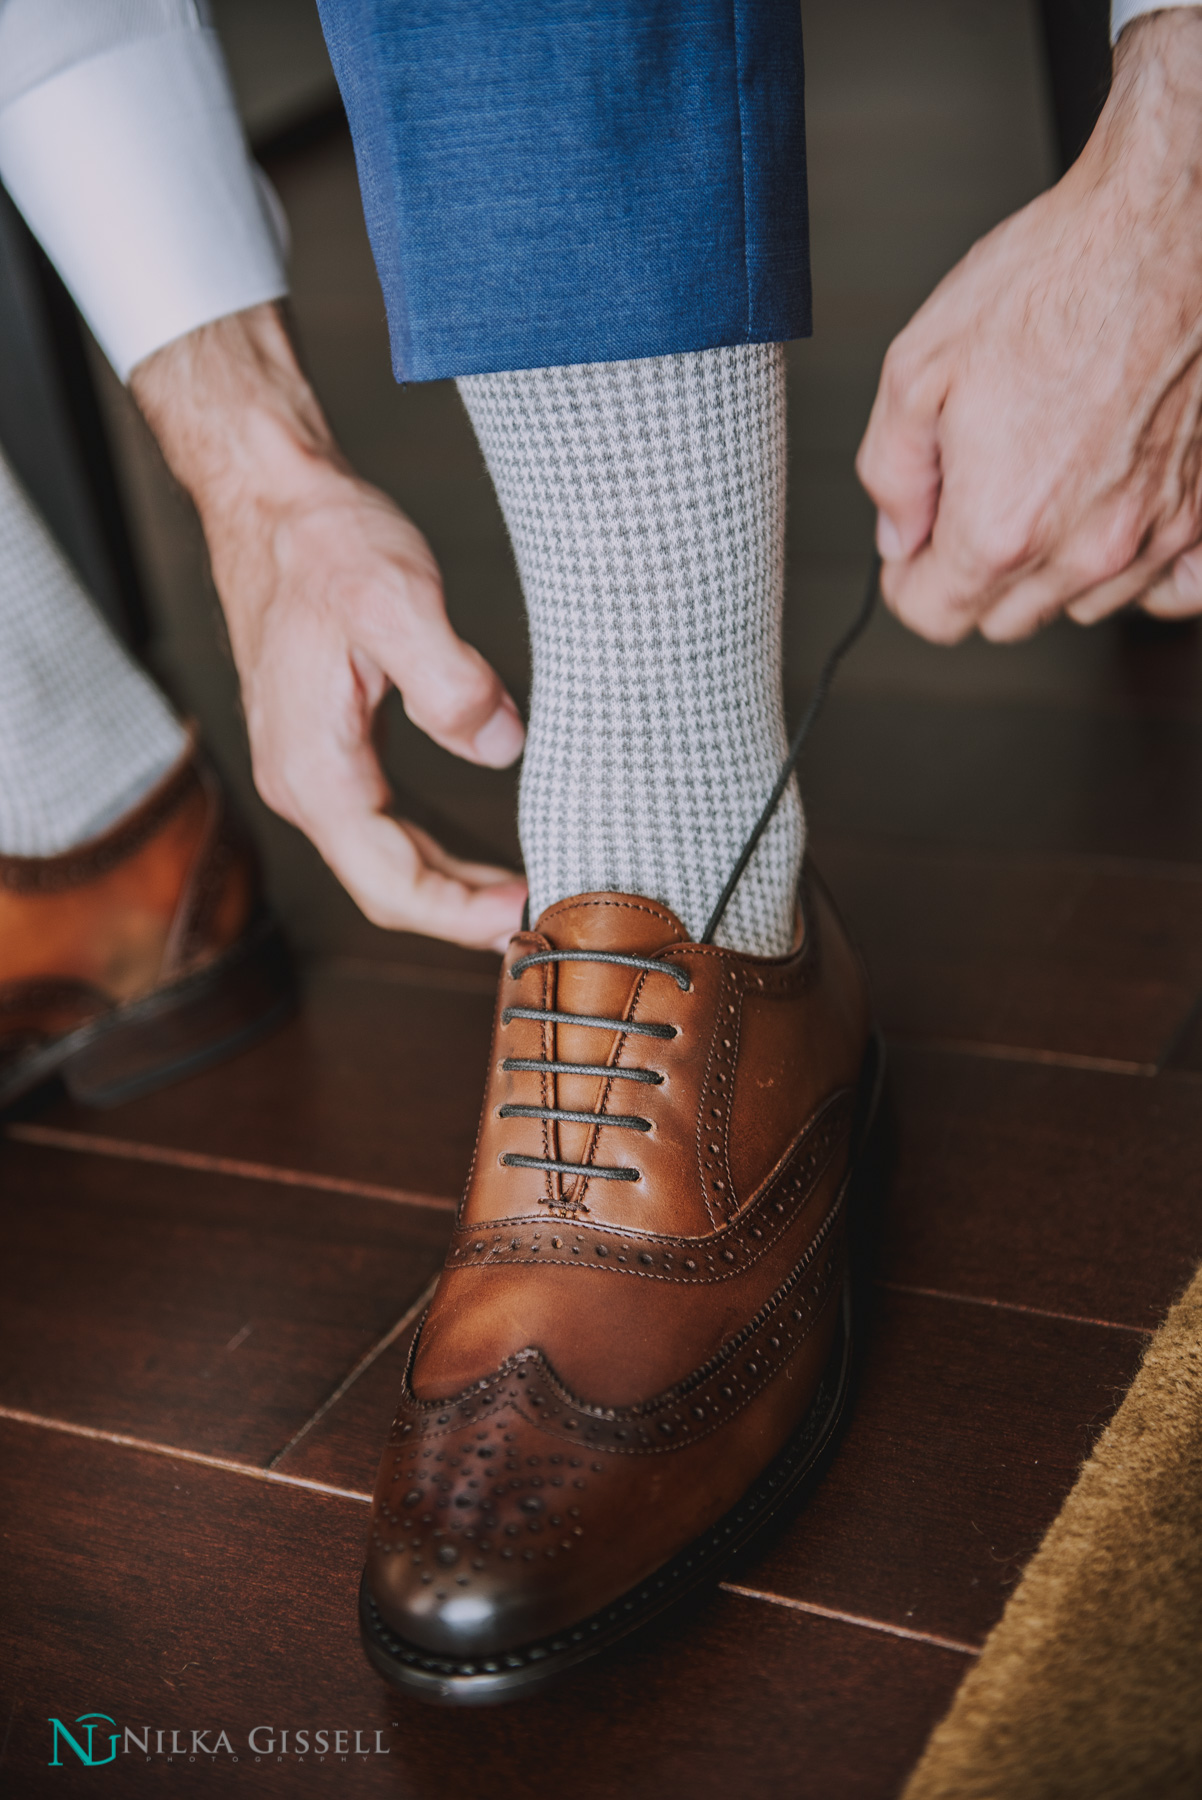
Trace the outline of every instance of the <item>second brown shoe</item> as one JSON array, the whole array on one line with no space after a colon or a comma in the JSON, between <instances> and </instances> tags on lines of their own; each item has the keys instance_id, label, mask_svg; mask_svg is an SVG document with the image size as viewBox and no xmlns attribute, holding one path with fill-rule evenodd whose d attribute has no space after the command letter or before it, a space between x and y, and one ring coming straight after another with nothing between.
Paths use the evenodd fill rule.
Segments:
<instances>
[{"instance_id":1,"label":"second brown shoe","mask_svg":"<svg viewBox=\"0 0 1202 1800\"><path fill-rule=\"evenodd\" d=\"M293 1003L292 964L282 935L264 905L254 852L231 821L220 785L192 748L143 802L104 834L58 856L0 856L0 1106L8 1105L57 1075L75 1099L97 1105L115 1104L228 1055L285 1018Z\"/></svg>"},{"instance_id":2,"label":"second brown shoe","mask_svg":"<svg viewBox=\"0 0 1202 1800\"><path fill-rule=\"evenodd\" d=\"M618 1640L719 1570L812 1475L841 1418L848 1382L846 1196L875 1087L873 1040L864 973L825 891L811 872L803 886L798 948L775 960L693 943L671 911L634 895L587 894L556 905L510 945L501 978L490 1072L474 1164L442 1278L416 1340L376 1488L360 1608L364 1642L373 1664L395 1683L442 1702L489 1702L522 1693Z\"/></svg>"}]
</instances>

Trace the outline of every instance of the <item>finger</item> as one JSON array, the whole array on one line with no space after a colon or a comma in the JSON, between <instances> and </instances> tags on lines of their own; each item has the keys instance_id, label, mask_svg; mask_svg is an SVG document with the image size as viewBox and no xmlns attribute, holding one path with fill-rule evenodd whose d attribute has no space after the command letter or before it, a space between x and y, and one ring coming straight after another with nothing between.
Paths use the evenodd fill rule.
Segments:
<instances>
[{"instance_id":1,"label":"finger","mask_svg":"<svg viewBox=\"0 0 1202 1800\"><path fill-rule=\"evenodd\" d=\"M929 540L937 514L941 484L938 425L945 392L942 383L912 361L897 341L887 356L870 419L855 462L859 478L878 509L876 544L885 562L911 558Z\"/></svg>"},{"instance_id":2,"label":"finger","mask_svg":"<svg viewBox=\"0 0 1202 1800\"><path fill-rule=\"evenodd\" d=\"M391 798L368 735L325 731L294 741L275 758L271 780L256 772L257 783L268 802L304 832L368 918L385 929L408 929L474 947L502 947L519 925L526 892L525 883L511 871L451 857L425 833L399 823L386 811Z\"/></svg>"},{"instance_id":3,"label":"finger","mask_svg":"<svg viewBox=\"0 0 1202 1800\"><path fill-rule=\"evenodd\" d=\"M1143 519L1139 508L1127 502L1108 503L1091 511L1072 532L1059 539L1047 532L1046 523L1029 522L1025 531L1020 523L1010 530L998 521L989 529L979 517L975 557L979 630L984 638L994 642L1015 642L1029 637L1066 612L1078 623L1090 623L1122 608L1144 589L1164 554L1143 541Z\"/></svg>"},{"instance_id":4,"label":"finger","mask_svg":"<svg viewBox=\"0 0 1202 1800\"><path fill-rule=\"evenodd\" d=\"M332 654L321 630L302 618L279 645L282 654L265 658L269 681L251 687L246 708L257 786L268 804L304 831L367 916L388 929L410 929L476 947L502 945L519 925L526 884L510 871L451 857L423 832L413 835L387 813L391 796L372 741L372 712L383 688L378 669ZM323 676L313 693L314 669ZM308 705L299 705L297 694L307 694Z\"/></svg>"},{"instance_id":5,"label":"finger","mask_svg":"<svg viewBox=\"0 0 1202 1800\"><path fill-rule=\"evenodd\" d=\"M408 717L433 740L457 756L488 767L507 768L522 754L526 733L518 708L493 669L474 648L455 638L456 652L445 659L419 657L415 668L392 672Z\"/></svg>"},{"instance_id":6,"label":"finger","mask_svg":"<svg viewBox=\"0 0 1202 1800\"><path fill-rule=\"evenodd\" d=\"M1043 566L1020 578L985 610L978 621L981 636L994 643L1015 643L1031 637L1075 606L1087 606L1090 595L1096 595L1100 612L1120 608L1141 585L1129 577L1105 584L1106 594L1098 587L1089 587L1079 572L1052 565ZM1117 588L1117 597L1112 597L1110 590Z\"/></svg>"},{"instance_id":7,"label":"finger","mask_svg":"<svg viewBox=\"0 0 1202 1800\"><path fill-rule=\"evenodd\" d=\"M338 833L322 848L329 864L368 918L385 929L408 930L477 948L502 948L520 927L526 896L526 882L512 872L480 865L480 877L461 878L427 858L428 835L379 813L356 821L353 829ZM435 846L438 862L452 862Z\"/></svg>"},{"instance_id":8,"label":"finger","mask_svg":"<svg viewBox=\"0 0 1202 1800\"><path fill-rule=\"evenodd\" d=\"M1010 641L1027 635L1063 612L1080 625L1091 625L1116 612L1141 595L1156 578L1177 546L1159 534L1146 538L1142 510L1128 499L1092 511L1055 553L1030 572L1022 574L982 621L981 634L995 641Z\"/></svg>"},{"instance_id":9,"label":"finger","mask_svg":"<svg viewBox=\"0 0 1202 1800\"><path fill-rule=\"evenodd\" d=\"M1202 547L1196 547L1177 557L1167 573L1144 593L1140 601L1141 608L1153 616L1167 619L1192 617L1202 614Z\"/></svg>"},{"instance_id":10,"label":"finger","mask_svg":"<svg viewBox=\"0 0 1202 1800\"><path fill-rule=\"evenodd\" d=\"M935 644L952 645L961 641L974 629L978 613L966 605L965 596L974 585L959 569L959 559L930 543L907 561L884 563L881 576L881 592L889 608L911 630Z\"/></svg>"},{"instance_id":11,"label":"finger","mask_svg":"<svg viewBox=\"0 0 1202 1800\"><path fill-rule=\"evenodd\" d=\"M456 756L491 767L508 767L522 752L525 734L518 708L494 669L475 648L460 638L449 622L437 582L413 603L394 605L382 621L377 612L367 649L399 691L408 717L429 736Z\"/></svg>"},{"instance_id":12,"label":"finger","mask_svg":"<svg viewBox=\"0 0 1202 1800\"><path fill-rule=\"evenodd\" d=\"M480 887L518 879L515 871L504 867L462 859L451 854L426 831L408 820L400 820L403 829L413 841L424 861L432 868L470 885Z\"/></svg>"},{"instance_id":13,"label":"finger","mask_svg":"<svg viewBox=\"0 0 1202 1800\"><path fill-rule=\"evenodd\" d=\"M1067 616L1079 625L1090 626L1120 610L1149 591L1149 570L1141 564L1113 579L1100 584L1073 601L1065 609Z\"/></svg>"},{"instance_id":14,"label":"finger","mask_svg":"<svg viewBox=\"0 0 1202 1800\"><path fill-rule=\"evenodd\" d=\"M1127 605L1144 587L1147 576L1130 571L1082 591L1079 581L1070 572L1042 571L1039 577L1023 580L983 615L979 627L982 637L995 643L1017 642L1030 637L1063 614L1082 626L1092 624Z\"/></svg>"}]
</instances>

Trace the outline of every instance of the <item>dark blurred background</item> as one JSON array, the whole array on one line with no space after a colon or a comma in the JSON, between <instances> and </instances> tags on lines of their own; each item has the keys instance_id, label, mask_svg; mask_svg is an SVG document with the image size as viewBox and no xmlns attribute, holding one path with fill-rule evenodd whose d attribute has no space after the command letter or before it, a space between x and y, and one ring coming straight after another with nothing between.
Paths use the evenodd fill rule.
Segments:
<instances>
[{"instance_id":1,"label":"dark blurred background","mask_svg":"<svg viewBox=\"0 0 1202 1800\"><path fill-rule=\"evenodd\" d=\"M873 520L851 468L885 346L938 279L982 232L1047 186L1083 144L1106 94L1110 63L1106 0L807 0L805 11L816 334L790 348L790 468L787 693L795 709L820 656L861 591ZM307 844L253 797L233 675L194 514L165 471L148 434L9 208L0 204L0 437L111 617L140 649L184 711L195 715L264 846L274 898L302 949L452 959L458 953L389 937L366 926ZM352 152L312 0L217 0L216 13L250 138L281 195L291 223L295 321L303 356L345 449L360 470L394 496L428 534L445 572L451 615L523 699L528 683L528 651L521 601L501 519L452 384L397 387L390 373L383 306L362 222ZM1168 656L1185 700L1196 692L1197 638L1179 630L1151 643L1120 622L1086 633L1062 624L1026 646L998 650L977 641L948 652L920 644L882 615L841 678L840 698L818 740L806 782L817 832L840 830L860 802L847 780L847 745L867 707L892 705L891 719L940 720L954 755L956 708L1091 707L1102 718L1148 677L1174 703ZM469 768L432 746L391 706L387 753L404 809L459 849L516 862L515 776Z\"/></svg>"}]
</instances>

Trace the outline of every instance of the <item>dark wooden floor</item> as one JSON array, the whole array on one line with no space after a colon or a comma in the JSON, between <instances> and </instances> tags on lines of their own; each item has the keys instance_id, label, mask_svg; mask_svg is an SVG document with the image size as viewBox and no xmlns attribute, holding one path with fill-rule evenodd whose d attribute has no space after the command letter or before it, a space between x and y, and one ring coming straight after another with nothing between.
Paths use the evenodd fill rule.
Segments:
<instances>
[{"instance_id":1,"label":"dark wooden floor","mask_svg":"<svg viewBox=\"0 0 1202 1800\"><path fill-rule=\"evenodd\" d=\"M1143 849L1157 822L1159 762L1133 748L1122 774L1140 824L1130 853L977 848L978 814L936 846L905 824L907 759L882 763L874 782L897 799L899 832L827 831L824 860L867 951L892 1052L893 1159L858 1411L819 1496L770 1551L658 1640L524 1708L451 1719L389 1696L362 1662L354 1636L354 1591L373 1463L390 1416L409 1329L434 1273L470 1148L488 1027L490 974L471 957L441 970L393 940L391 962L331 957L311 968L304 1011L283 1033L225 1067L103 1116L57 1103L10 1127L0 1149L4 1246L0 1272L5 1702L13 1707L2 1773L19 1795L84 1778L48 1770L50 1718L99 1711L139 1730L226 1731L242 1753L250 1727L355 1729L392 1750L356 1764L355 1791L425 1795L653 1795L666 1779L693 1793L887 1797L895 1791L1133 1371L1146 1335L1202 1251L1198 1158L1202 1142L1202 860ZM823 761L851 767L856 708L832 715ZM981 806L1030 752L1031 732L1016 729ZM152 1771L135 1755L105 1777L110 1791L139 1792ZM840 780L815 780L815 815L849 813ZM1041 784L1072 817L1072 778L1051 761ZM943 754L998 724L947 720ZM304 1782L351 1779L334 1758L304 1765ZM1125 722L1150 729L1167 714L1151 703ZM1198 748L1197 704L1173 717ZM301 1768L289 1758L274 1779L300 1792ZM1087 735L1097 720L1062 714Z\"/></svg>"},{"instance_id":2,"label":"dark wooden floor","mask_svg":"<svg viewBox=\"0 0 1202 1800\"><path fill-rule=\"evenodd\" d=\"M370 1484L408 1335L438 1263L474 1134L495 962L374 932L355 919L296 839L255 812L278 903L309 958L305 1007L283 1033L222 1069L104 1115L53 1102L0 1137L0 1678L3 1793L140 1792L167 1771L198 1788L252 1772L276 1791L345 1790L418 1799L763 1795L766 1800L887 1800L904 1777L1131 1375L1149 1331L1202 1254L1202 639L1195 630L1059 629L1025 650L928 651L882 619L861 649L816 737L805 781L817 853L866 951L891 1052L892 1156L858 1409L829 1479L776 1545L659 1638L523 1707L451 1717L390 1696L361 1660L353 1605ZM1041 179L1037 96L1018 6L937 0L911 11L860 3L808 11L819 336L794 354L793 696L861 577L867 520L847 470L883 341L952 254ZM345 143L335 138L274 170L294 219L300 323L345 440L432 530L464 625L522 686L525 642L503 540L453 393L390 390ZM189 523L124 414L115 413L160 623L159 661L245 796L245 759ZM399 730L393 753L408 791L430 793L450 828L503 851L512 840L512 784L455 768ZM50 1767L51 1726L94 1711L151 1736L152 1764L131 1753L105 1772ZM191 1761L191 1734L224 1731L241 1760ZM330 1733L326 1761L295 1761L297 1730ZM276 1749L256 1765L247 1732L273 1729Z\"/></svg>"}]
</instances>

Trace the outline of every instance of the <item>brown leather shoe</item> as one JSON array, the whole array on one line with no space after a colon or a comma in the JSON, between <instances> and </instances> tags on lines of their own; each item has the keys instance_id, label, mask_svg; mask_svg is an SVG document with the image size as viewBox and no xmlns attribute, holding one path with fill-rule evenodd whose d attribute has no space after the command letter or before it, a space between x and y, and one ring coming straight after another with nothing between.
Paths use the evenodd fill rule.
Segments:
<instances>
[{"instance_id":1,"label":"brown leather shoe","mask_svg":"<svg viewBox=\"0 0 1202 1800\"><path fill-rule=\"evenodd\" d=\"M716 1572L812 1476L841 1416L848 1380L846 1213L850 1173L876 1086L866 979L829 898L812 872L803 887L804 938L791 956L768 960L692 943L669 910L639 897L594 893L559 903L512 943L502 971L492 1064L472 1174L441 1280L416 1342L375 1493L360 1618L369 1659L387 1678L436 1700L470 1702L509 1698L614 1642Z\"/></svg>"},{"instance_id":2,"label":"brown leather shoe","mask_svg":"<svg viewBox=\"0 0 1202 1800\"><path fill-rule=\"evenodd\" d=\"M0 856L0 1106L10 1104L56 1074L76 1099L96 1105L115 1104L229 1054L286 1016L293 998L291 961L279 930L264 908L254 854L231 825L219 783L197 759L194 747L141 804L106 833L63 855L44 858Z\"/></svg>"}]
</instances>

